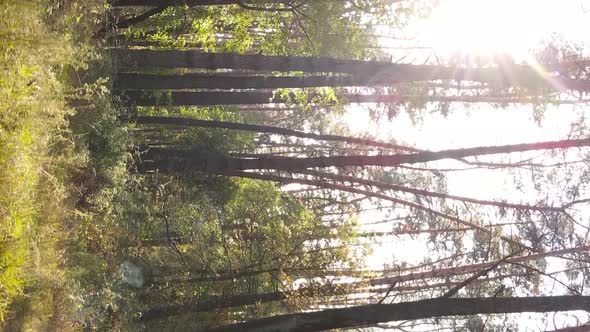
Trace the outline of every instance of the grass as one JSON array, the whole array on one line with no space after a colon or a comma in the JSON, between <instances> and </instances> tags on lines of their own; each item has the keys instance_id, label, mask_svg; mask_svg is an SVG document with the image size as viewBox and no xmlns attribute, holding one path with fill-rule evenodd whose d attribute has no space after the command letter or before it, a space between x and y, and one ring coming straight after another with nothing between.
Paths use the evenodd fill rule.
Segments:
<instances>
[{"instance_id":1,"label":"grass","mask_svg":"<svg viewBox=\"0 0 590 332\"><path fill-rule=\"evenodd\" d=\"M81 187L71 184L71 169L86 169L88 162L87 152L79 144L79 135L70 129L70 120L76 118L75 110L67 105L67 99L74 96L86 95L91 88L103 89L100 82L93 86L85 85L79 74L87 69L88 63L98 59L89 42L93 28L104 8L102 2L42 1L2 0L0 4L0 270L0 329L33 331L42 330L67 330L76 328L75 312L80 303L76 301L78 290L70 273L72 262L68 262L67 241L77 236L70 226L78 219L75 203Z\"/></svg>"}]
</instances>

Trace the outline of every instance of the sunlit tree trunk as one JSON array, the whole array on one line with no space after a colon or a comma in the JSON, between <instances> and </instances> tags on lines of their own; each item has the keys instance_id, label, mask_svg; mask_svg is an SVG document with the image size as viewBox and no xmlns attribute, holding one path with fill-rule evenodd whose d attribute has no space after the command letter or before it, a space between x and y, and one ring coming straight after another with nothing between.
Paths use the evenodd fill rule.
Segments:
<instances>
[{"instance_id":1,"label":"sunlit tree trunk","mask_svg":"<svg viewBox=\"0 0 590 332\"><path fill-rule=\"evenodd\" d=\"M331 58L286 56L243 55L224 53L205 53L190 51L166 50L162 51L152 50L119 50L112 50L121 62L137 66L178 68L176 67L192 68L223 69L290 72L289 71L346 73L353 74L356 78L376 82L385 80L401 82L447 80L479 82L491 84L496 87L515 87L561 89L584 91L590 91L590 81L584 80L576 80L565 77L552 77L526 65L504 64L495 68L467 68L444 66L403 64L371 61L345 60Z\"/></svg>"}]
</instances>

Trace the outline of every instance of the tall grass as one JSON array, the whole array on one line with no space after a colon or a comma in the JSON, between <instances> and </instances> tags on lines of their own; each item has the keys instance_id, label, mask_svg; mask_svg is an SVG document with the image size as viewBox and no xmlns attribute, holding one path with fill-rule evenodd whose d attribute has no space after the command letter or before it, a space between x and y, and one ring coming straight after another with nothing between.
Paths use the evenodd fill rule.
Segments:
<instances>
[{"instance_id":1,"label":"tall grass","mask_svg":"<svg viewBox=\"0 0 590 332\"><path fill-rule=\"evenodd\" d=\"M64 282L64 254L59 242L70 236L64 227L75 212L68 200L70 189L64 164L83 163L84 156L77 151L71 135L67 132L67 118L75 113L66 103L67 95L74 92L70 84L72 68L84 66L89 48L81 46L80 39L91 34L91 31L80 31L80 27L73 24L85 19L86 14L75 1L44 1L2 0L0 4L0 322L7 320L5 329L37 330L42 322L57 327L62 318L58 312L68 296ZM18 310L21 317L15 319Z\"/></svg>"}]
</instances>

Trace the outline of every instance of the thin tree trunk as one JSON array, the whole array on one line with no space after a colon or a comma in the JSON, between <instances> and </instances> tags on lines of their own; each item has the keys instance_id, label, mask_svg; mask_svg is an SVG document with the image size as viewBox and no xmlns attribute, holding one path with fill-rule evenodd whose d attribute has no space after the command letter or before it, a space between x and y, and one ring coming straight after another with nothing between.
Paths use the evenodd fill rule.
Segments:
<instances>
[{"instance_id":1,"label":"thin tree trunk","mask_svg":"<svg viewBox=\"0 0 590 332\"><path fill-rule=\"evenodd\" d=\"M590 145L590 138L555 141L550 141L494 146L484 146L461 149L453 149L437 151L428 151L408 154L380 155L374 156L364 155L339 156L306 158L288 157L274 157L249 159L228 157L221 154L213 153L194 148L189 150L153 147L148 148L138 166L140 172L153 171L158 170L165 173L200 171L210 172L220 174L230 174L237 171L250 170L270 170L293 171L319 167L323 168L330 167L373 166L392 167L403 164L422 163L446 159L457 159L474 156L543 150L565 149L576 147L582 147Z\"/></svg>"},{"instance_id":2,"label":"thin tree trunk","mask_svg":"<svg viewBox=\"0 0 590 332\"><path fill-rule=\"evenodd\" d=\"M304 170L297 173L305 174L341 182L357 183L379 188L425 196L434 197L478 204L481 205L486 205L509 209L516 209L537 211L556 212L564 211L562 207L542 206L523 204L476 199L467 197L435 192L388 183L349 176L345 175L335 174L313 170Z\"/></svg>"},{"instance_id":3,"label":"thin tree trunk","mask_svg":"<svg viewBox=\"0 0 590 332\"><path fill-rule=\"evenodd\" d=\"M114 79L114 84L115 88L125 90L131 89L140 90L162 90L185 89L267 89L290 88L322 87L329 86L359 86L389 84L400 83L395 77L387 77L387 79L375 81L360 77L352 76L239 76L209 75L196 73L169 75L165 75L138 73L118 73Z\"/></svg>"},{"instance_id":4,"label":"thin tree trunk","mask_svg":"<svg viewBox=\"0 0 590 332\"><path fill-rule=\"evenodd\" d=\"M391 287L383 287L378 289L372 288L367 288L367 293L373 293L380 294L388 292L396 296L402 292L414 292L419 291L432 290L438 288L451 288L455 286L461 285L465 282L462 280L460 281L448 281L437 283L430 283L432 284L418 282L412 285L407 285ZM525 277L528 275L525 273L512 273L510 274L504 274L486 278L476 279L469 283L469 285L474 285L487 283L510 278L521 277Z\"/></svg>"},{"instance_id":5,"label":"thin tree trunk","mask_svg":"<svg viewBox=\"0 0 590 332\"><path fill-rule=\"evenodd\" d=\"M412 280L418 280L422 279L443 277L451 275L460 274L477 271L493 266L499 262L503 265L514 263L519 263L550 257L557 257L568 254L590 251L590 246L580 246L578 247L570 248L541 253L533 254L506 259L505 261L497 260L486 262L440 269L434 269L431 271L419 272L396 276L374 279L370 281L371 286L385 285L389 285L394 283Z\"/></svg>"},{"instance_id":6,"label":"thin tree trunk","mask_svg":"<svg viewBox=\"0 0 590 332\"><path fill-rule=\"evenodd\" d=\"M284 103L288 100L278 95L275 96L272 92L213 92L209 91L205 92L169 91L154 91L131 90L125 91L124 96L132 103L138 106L174 105L200 105L204 106L211 105L250 105L274 103Z\"/></svg>"},{"instance_id":7,"label":"thin tree trunk","mask_svg":"<svg viewBox=\"0 0 590 332\"><path fill-rule=\"evenodd\" d=\"M320 287L306 287L294 291L280 292L282 291L253 294L244 294L228 296L212 296L196 301L183 301L176 303L169 303L157 305L150 308L142 313L140 320L145 321L176 315L187 313L191 313L210 311L216 309L220 309L278 301L286 300L292 297L311 297L321 295L330 296L352 294L357 290L329 285Z\"/></svg>"},{"instance_id":8,"label":"thin tree trunk","mask_svg":"<svg viewBox=\"0 0 590 332\"><path fill-rule=\"evenodd\" d=\"M367 271L346 269L339 271L329 271L328 274L358 278L363 276L363 274L382 273L396 273L428 268L428 271L406 273L398 275L378 278L374 278L364 281L356 281L342 284L348 288L356 288L368 285L373 286L381 286L395 284L404 282L437 278L445 278L475 272L493 266L499 262L504 265L515 263L521 263L548 257L558 257L563 255L582 252L590 250L590 246L581 246L542 253L516 257L504 261L498 260L445 268L429 268L433 265L443 261L463 256L463 254L459 254L444 258L440 260L415 266L400 269L382 270L384 271L372 270ZM173 281L169 280L161 283L168 283L172 282L181 283L191 283L211 281L222 281L253 276L266 273L275 273L279 271L276 267L267 269L237 272L239 271L224 271L222 275L212 276L191 277ZM312 268L292 269L288 268L280 270L287 273L301 272L319 269L314 267Z\"/></svg>"},{"instance_id":9,"label":"thin tree trunk","mask_svg":"<svg viewBox=\"0 0 590 332\"><path fill-rule=\"evenodd\" d=\"M292 88L331 87L378 86L389 86L405 82L415 82L423 80L411 76L381 75L373 77L367 76L264 76L257 75L253 76L212 75L195 73L167 75L139 73L118 73L114 79L114 85L116 89L125 90L164 90L187 89L269 89ZM584 102L579 100L545 100L541 97L535 98L516 95L491 95L431 96L409 95L372 95L372 100L360 95L346 94L341 97L351 102L397 102L420 101L453 103L451 102L474 103L533 103L572 104Z\"/></svg>"},{"instance_id":10,"label":"thin tree trunk","mask_svg":"<svg viewBox=\"0 0 590 332\"><path fill-rule=\"evenodd\" d=\"M219 128L240 130L261 133L267 133L319 140L344 142L354 144L373 146L405 151L415 151L416 149L391 143L377 141L372 139L359 138L346 136L326 134L320 134L304 132L290 129L271 126L209 120L202 120L190 118L176 117L152 116L139 116L134 120L138 124L157 124L183 126L192 126L210 128Z\"/></svg>"},{"instance_id":11,"label":"thin tree trunk","mask_svg":"<svg viewBox=\"0 0 590 332\"><path fill-rule=\"evenodd\" d=\"M472 231L476 229L472 227L463 227L461 228L452 228L430 229L408 230L398 230L383 232L373 231L360 233L355 236L358 237L368 238L372 237L381 237L392 236L409 235L432 234L440 234L457 232L461 232ZM500 227L506 225L510 225L521 224L523 223L501 223L497 224L485 225L483 227L489 228L492 227ZM335 238L338 235L334 235Z\"/></svg>"},{"instance_id":12,"label":"thin tree trunk","mask_svg":"<svg viewBox=\"0 0 590 332\"><path fill-rule=\"evenodd\" d=\"M188 91L144 90L127 90L123 93L134 105L144 106L169 105L173 106L184 105L204 106L211 105L251 105L274 104L287 104L296 99L294 95L286 97L269 92L253 91L222 92L212 91ZM381 95L341 94L342 102L354 104L359 103L397 103L416 102L439 103L486 103L509 104L536 104L543 103L559 105L564 104L574 104L587 102L587 99L575 100L546 100L542 98L510 96L432 96L406 95ZM311 92L310 100L319 95ZM282 110L279 107L276 111Z\"/></svg>"},{"instance_id":13,"label":"thin tree trunk","mask_svg":"<svg viewBox=\"0 0 590 332\"><path fill-rule=\"evenodd\" d=\"M543 312L581 310L590 311L590 296L554 296L548 297L483 298L439 298L408 302L388 304L376 304L338 309L330 309L314 312L281 315L252 320L241 323L210 329L209 332L287 331L294 332L299 331L304 332L318 331L341 328L355 328L385 322L405 320L413 320L437 317L452 316L463 316L481 314L517 313L528 312Z\"/></svg>"},{"instance_id":14,"label":"thin tree trunk","mask_svg":"<svg viewBox=\"0 0 590 332\"><path fill-rule=\"evenodd\" d=\"M376 193L342 185L326 183L320 181L285 177L281 177L263 174L242 172L236 172L234 173L228 173L225 175L253 178L263 180L280 182L285 183L295 183L319 186L323 188L359 194L392 202L400 205L409 207L417 210L421 210L432 215L452 221L456 223L464 225L487 234L492 234L494 231L487 228L448 214L443 213L425 206L386 195L380 193ZM521 243L515 239L501 235L499 238L520 248L524 248L533 251L534 249Z\"/></svg>"},{"instance_id":15,"label":"thin tree trunk","mask_svg":"<svg viewBox=\"0 0 590 332\"><path fill-rule=\"evenodd\" d=\"M569 248L542 253L532 254L510 258L504 261L498 260L444 268L435 268L427 271L410 273L373 279L366 281L347 283L348 287L358 287L368 283L371 286L378 286L389 285L404 282L434 278L442 278L474 272L493 266L499 262L503 265L507 265L513 263L521 263L541 259L548 257L558 257L563 255L590 251L590 246L581 246L579 247ZM209 281L220 281L246 277L266 273L273 273L278 271L278 269L267 269L263 270L259 270L229 273L224 275L204 277L189 278L179 281L185 283L189 283ZM377 271L342 271L344 275L349 275L352 277L357 277L364 273L371 273ZM413 270L417 268L429 266L437 262L433 262L426 264L407 268L401 271ZM285 269L284 272L292 272L292 269ZM393 269L392 273L400 272Z\"/></svg>"},{"instance_id":16,"label":"thin tree trunk","mask_svg":"<svg viewBox=\"0 0 590 332\"><path fill-rule=\"evenodd\" d=\"M471 227L464 227L462 228L435 229L429 229L409 231L400 230L400 231L376 232L370 232L360 233L355 236L358 237L369 238L374 237L383 237L392 236L407 235L430 234L437 234L457 232L466 232L475 229ZM336 237L336 235L333 236Z\"/></svg>"},{"instance_id":17,"label":"thin tree trunk","mask_svg":"<svg viewBox=\"0 0 590 332\"><path fill-rule=\"evenodd\" d=\"M98 36L103 36L107 31L107 29L114 29L112 30L128 28L133 25L135 25L145 21L153 16L161 13L169 7L166 5L160 5L150 9L139 15L126 19L116 22L113 26L109 27L104 27L99 30L96 34Z\"/></svg>"},{"instance_id":18,"label":"thin tree trunk","mask_svg":"<svg viewBox=\"0 0 590 332\"><path fill-rule=\"evenodd\" d=\"M114 7L132 7L147 6L154 7L163 5L170 6L188 5L189 6L203 6L222 5L226 5L235 4L241 1L233 0L115 0L112 5Z\"/></svg>"},{"instance_id":19,"label":"thin tree trunk","mask_svg":"<svg viewBox=\"0 0 590 332\"><path fill-rule=\"evenodd\" d=\"M224 309L233 307L287 300L294 297L328 297L357 294L366 292L369 293L401 292L426 290L438 288L449 288L461 284L463 281L449 281L440 283L418 285L400 286L378 289L362 288L360 284L355 284L357 288L348 287L348 284L334 285L329 285L314 287L306 287L291 291L283 291L252 294L245 294L226 296L212 296L196 301L184 301L155 305L142 312L140 320L147 321L181 314L203 312L219 309ZM509 274L475 280L472 284L480 284L520 276L524 276L524 274ZM322 301L325 304L330 304L331 302Z\"/></svg>"}]
</instances>

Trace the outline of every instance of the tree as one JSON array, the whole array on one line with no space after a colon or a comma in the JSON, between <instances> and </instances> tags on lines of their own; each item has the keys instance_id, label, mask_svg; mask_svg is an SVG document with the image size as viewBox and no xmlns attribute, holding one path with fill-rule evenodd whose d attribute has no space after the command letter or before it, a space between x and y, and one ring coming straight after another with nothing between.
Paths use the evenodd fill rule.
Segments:
<instances>
[{"instance_id":1,"label":"tree","mask_svg":"<svg viewBox=\"0 0 590 332\"><path fill-rule=\"evenodd\" d=\"M319 157L312 158L274 157L263 157L250 159L233 157L227 157L217 152L204 150L197 147L189 150L171 148L151 147L147 148L138 164L139 172L159 171L171 173L201 171L230 175L234 172L246 170L262 170L267 169L285 171L294 171L317 167L377 166L394 166L405 164L421 163L445 159L457 159L472 156L480 156L494 154L556 149L564 149L576 147L582 147L590 145L590 139L571 139L559 141L552 141L495 146L478 147L437 151L429 151L405 154L383 155L376 156L364 155Z\"/></svg>"},{"instance_id":2,"label":"tree","mask_svg":"<svg viewBox=\"0 0 590 332\"><path fill-rule=\"evenodd\" d=\"M479 156L537 151L567 154L590 143L583 131L573 133L568 140L429 151L364 137L353 137L339 127L337 109L344 103L418 104L418 108L429 102L566 104L582 101L566 97L577 91L588 92L590 85L586 78L548 62L544 72L506 61L493 66L400 64L389 61L348 60L380 58L363 46L376 36L371 27L385 12L395 19L393 7L385 7L400 1L185 1L119 0L114 5L146 7L140 16L120 21L121 35L149 47L175 46L170 50L112 48L119 72L114 76L114 88L126 95L134 111L128 118L135 147L128 186L142 188L135 200L117 199L129 209L121 214L135 232L124 250L149 262L156 273L149 290L137 295L132 314L143 312L143 321L169 321L190 317L200 328L253 319L250 323L222 327L218 330L283 329L295 319L294 330L358 327L399 319L419 319L483 313L552 310L556 298L502 298L518 291L536 294L542 276L551 277L545 270L550 256L573 261L565 273L573 286L561 281L565 289L575 294L579 281L571 271L576 271L588 249L586 240L577 234L574 204L586 201L577 187L563 186L567 199L539 191L537 199L485 199L453 194L447 191L445 175L449 169L425 164L447 158L470 167L514 169L540 166L534 159L511 163L480 162ZM382 269L361 267L356 256L379 235L418 234L433 254L419 266L398 255ZM211 186L224 199L215 200L201 194L202 186L185 195L195 180L227 182L227 188ZM311 308L347 305L350 291L356 304L379 303L375 305L310 313ZM355 221L372 208L379 223L363 223L363 233L355 233ZM514 286L495 289L505 276L514 276ZM401 303L381 306L393 291ZM238 107L185 107L192 105L242 105ZM257 104L284 104L253 111ZM461 290L462 299L448 299ZM335 284L347 286L345 290L330 288ZM493 276L475 280L490 270ZM286 311L296 313L289 316L275 316ZM477 273L467 279L460 280L467 273ZM507 252L516 256L501 259Z\"/></svg>"},{"instance_id":3,"label":"tree","mask_svg":"<svg viewBox=\"0 0 590 332\"><path fill-rule=\"evenodd\" d=\"M250 91L245 92L241 91L232 92L202 91L193 92L185 91L153 90L126 90L123 95L135 106L201 106L224 105L239 105L284 104L296 104L298 97L294 94L283 95L270 92ZM386 94L360 94L340 93L336 95L342 102L351 103L387 103L392 104L419 103L440 103L444 104L455 103L489 103L501 105L515 104L554 105L581 104L589 101L585 99L573 100L557 99L541 97L527 97L512 95L483 96L479 95L454 96L436 95L429 96L400 94L396 93ZM311 92L307 102L312 105L322 98L322 94ZM249 111L270 109L258 106L254 108L243 108ZM336 104L334 99L327 104ZM283 108L274 108L273 110L279 111Z\"/></svg>"},{"instance_id":4,"label":"tree","mask_svg":"<svg viewBox=\"0 0 590 332\"><path fill-rule=\"evenodd\" d=\"M267 133L319 140L335 141L363 145L400 150L407 150L412 151L414 149L387 142L382 142L366 138L361 138L338 135L309 133L286 128L282 128L271 126L239 123L224 121L202 120L184 117L143 116L139 116L134 119L135 123L144 125L147 124L168 125L183 126L194 126L208 128L219 128L240 130L261 133Z\"/></svg>"},{"instance_id":5,"label":"tree","mask_svg":"<svg viewBox=\"0 0 590 332\"><path fill-rule=\"evenodd\" d=\"M553 89L557 86L561 89L576 91L590 91L590 81L572 79L568 77L556 76L541 72L527 65L503 64L496 68L468 68L444 66L402 64L371 61L343 60L330 58L323 58L288 56L245 55L217 53L203 53L191 51L114 50L114 55L124 63L142 67L193 68L270 71L279 71L283 72L298 71L310 73L345 73L350 74L357 80L380 82L406 82L447 80L480 82L503 88L512 86L536 89Z\"/></svg>"},{"instance_id":6,"label":"tree","mask_svg":"<svg viewBox=\"0 0 590 332\"><path fill-rule=\"evenodd\" d=\"M377 304L337 309L329 309L321 311L274 316L216 328L209 330L210 332L255 331L317 331L340 328L351 328L372 325L377 323L404 320L413 320L436 317L453 316L463 316L480 314L538 312L581 310L590 311L590 296L555 296L553 297L524 297L502 298L439 298L409 302L405 302L389 304Z\"/></svg>"},{"instance_id":7,"label":"tree","mask_svg":"<svg viewBox=\"0 0 590 332\"><path fill-rule=\"evenodd\" d=\"M400 5L398 0L362 1L299 1L295 2L270 0L266 1L175 1L132 1L115 2L114 6L150 6L156 7L132 18L115 21L113 27L122 26L132 28L122 35L134 35L134 39L152 42L162 46L193 44L208 50L236 51L240 53L251 52L263 52L267 54L282 54L291 53L315 55L319 54L350 57L365 57L373 53L368 46L373 44L376 38L371 36L372 25L379 23L390 22L396 18L390 14L392 4ZM211 17L217 18L212 22ZM190 20L194 24L187 24ZM120 7L117 10L126 10ZM155 14L159 14L155 20Z\"/></svg>"},{"instance_id":8,"label":"tree","mask_svg":"<svg viewBox=\"0 0 590 332\"><path fill-rule=\"evenodd\" d=\"M242 1L236 0L167 0L162 1L138 0L119 0L114 3L112 7L140 6L155 7L146 11L139 15L129 18L120 20L113 25L110 29L124 29L143 22L150 18L163 12L172 6L182 6L186 5L191 6L209 6L232 5L238 5L243 8L253 10L260 9L260 7L252 6L246 4ZM96 32L95 36L102 38L108 29L105 27ZM277 11L281 11L281 8L276 8ZM266 0L269 4L272 0ZM269 7L268 10L272 10Z\"/></svg>"},{"instance_id":9,"label":"tree","mask_svg":"<svg viewBox=\"0 0 590 332\"><path fill-rule=\"evenodd\" d=\"M330 285L326 285L319 287L306 287L291 291L280 291L250 294L243 294L228 296L212 296L196 301L192 299L188 301L178 301L175 303L162 304L154 306L145 311L141 315L140 320L145 321L177 315L185 313L194 313L214 310L215 309L225 309L233 307L258 304L276 301L284 301L292 298L301 297L305 297L308 299L324 295L335 295L352 294L356 290L347 288L345 284L340 288Z\"/></svg>"}]
</instances>

